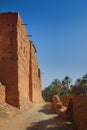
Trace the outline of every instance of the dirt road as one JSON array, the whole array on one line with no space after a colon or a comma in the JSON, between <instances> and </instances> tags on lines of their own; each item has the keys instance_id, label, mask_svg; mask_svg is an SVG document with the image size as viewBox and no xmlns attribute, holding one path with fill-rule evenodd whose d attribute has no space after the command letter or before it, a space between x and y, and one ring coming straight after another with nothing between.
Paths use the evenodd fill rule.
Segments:
<instances>
[{"instance_id":1,"label":"dirt road","mask_svg":"<svg viewBox=\"0 0 87 130\"><path fill-rule=\"evenodd\" d=\"M51 106L53 105L50 103L43 103L41 104L37 104L30 109L25 111L26 112L22 112L15 117L7 119L2 119L0 122L0 130L75 130L75 128L69 117L69 115L67 115L64 113L59 116L60 115L54 114L54 113Z\"/></svg>"}]
</instances>

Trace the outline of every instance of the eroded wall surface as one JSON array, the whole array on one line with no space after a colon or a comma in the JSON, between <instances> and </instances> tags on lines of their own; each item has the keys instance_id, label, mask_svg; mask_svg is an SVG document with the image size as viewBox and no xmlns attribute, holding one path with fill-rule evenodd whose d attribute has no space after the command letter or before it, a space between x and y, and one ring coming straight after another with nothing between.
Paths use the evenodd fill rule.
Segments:
<instances>
[{"instance_id":1,"label":"eroded wall surface","mask_svg":"<svg viewBox=\"0 0 87 130\"><path fill-rule=\"evenodd\" d=\"M65 95L60 99L64 106L67 107L68 107L70 99L72 99L72 95Z\"/></svg>"},{"instance_id":2,"label":"eroded wall surface","mask_svg":"<svg viewBox=\"0 0 87 130\"><path fill-rule=\"evenodd\" d=\"M41 83L41 73L39 68L38 67L38 62L36 56L36 49L32 42L31 41L30 48L30 57L31 55L30 62L30 73L31 71L30 78L30 84L31 82L30 86L31 88L29 89L33 90L30 92L32 92L31 99L33 102L41 102L42 100L42 95L41 90L42 90L41 86L42 88Z\"/></svg>"},{"instance_id":3,"label":"eroded wall surface","mask_svg":"<svg viewBox=\"0 0 87 130\"><path fill-rule=\"evenodd\" d=\"M29 104L30 100L32 102L41 102L42 100L42 96L41 89L42 91L41 84L41 73L39 68L38 67L38 62L36 56L36 51L35 46L31 42L26 31L25 24L24 25L18 13L0 13L0 81L3 82L1 83L6 85L6 102L16 107L21 108L25 108L25 106Z\"/></svg>"},{"instance_id":4,"label":"eroded wall surface","mask_svg":"<svg viewBox=\"0 0 87 130\"><path fill-rule=\"evenodd\" d=\"M1 81L0 83L0 103L5 103L5 91L6 87L5 86L1 84Z\"/></svg>"},{"instance_id":5,"label":"eroded wall surface","mask_svg":"<svg viewBox=\"0 0 87 130\"><path fill-rule=\"evenodd\" d=\"M76 125L78 129L79 130L87 130L87 96L86 95L80 96L82 95L75 95L74 93L73 98L73 118Z\"/></svg>"},{"instance_id":6,"label":"eroded wall surface","mask_svg":"<svg viewBox=\"0 0 87 130\"><path fill-rule=\"evenodd\" d=\"M1 83L6 85L6 102L14 106L18 107L19 105L19 95L17 87L18 83L17 70L18 70L17 63L17 20L18 14L16 13L0 13L0 81Z\"/></svg>"},{"instance_id":7,"label":"eroded wall surface","mask_svg":"<svg viewBox=\"0 0 87 130\"><path fill-rule=\"evenodd\" d=\"M19 16L18 15L17 28L17 50L18 62L17 60L18 68L18 85L19 97L19 101L20 107L25 107L28 103L29 105L29 99L30 101L29 96L29 78L30 70L29 72L30 60L30 44L27 33L25 27L25 26Z\"/></svg>"}]
</instances>

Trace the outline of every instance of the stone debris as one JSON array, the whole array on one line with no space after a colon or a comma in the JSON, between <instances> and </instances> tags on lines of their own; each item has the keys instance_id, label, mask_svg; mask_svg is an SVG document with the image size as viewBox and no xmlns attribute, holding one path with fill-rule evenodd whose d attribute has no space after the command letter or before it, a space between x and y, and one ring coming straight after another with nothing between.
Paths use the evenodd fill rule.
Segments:
<instances>
[{"instance_id":1,"label":"stone debris","mask_svg":"<svg viewBox=\"0 0 87 130\"><path fill-rule=\"evenodd\" d=\"M52 99L53 101L53 106L54 110L58 115L60 113L63 107L63 105L58 96L56 95L54 95Z\"/></svg>"}]
</instances>

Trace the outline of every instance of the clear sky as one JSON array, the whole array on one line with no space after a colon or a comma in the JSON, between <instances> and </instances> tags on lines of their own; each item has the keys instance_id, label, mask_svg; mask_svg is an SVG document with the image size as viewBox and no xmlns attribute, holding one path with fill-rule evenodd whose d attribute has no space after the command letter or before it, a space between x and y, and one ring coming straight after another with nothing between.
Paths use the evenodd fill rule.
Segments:
<instances>
[{"instance_id":1,"label":"clear sky","mask_svg":"<svg viewBox=\"0 0 87 130\"><path fill-rule=\"evenodd\" d=\"M87 0L5 0L0 0L0 12L6 12L10 11L15 12L19 12L20 15L23 21L23 22L28 24L27 29L28 34L32 34L32 38L31 39L34 43L37 49L37 58L39 62L39 68L40 66L42 72L42 76L43 88L47 86L56 78L60 79L61 80L67 75L71 77L73 82L75 82L77 78L81 78L83 75L87 73Z\"/></svg>"}]
</instances>

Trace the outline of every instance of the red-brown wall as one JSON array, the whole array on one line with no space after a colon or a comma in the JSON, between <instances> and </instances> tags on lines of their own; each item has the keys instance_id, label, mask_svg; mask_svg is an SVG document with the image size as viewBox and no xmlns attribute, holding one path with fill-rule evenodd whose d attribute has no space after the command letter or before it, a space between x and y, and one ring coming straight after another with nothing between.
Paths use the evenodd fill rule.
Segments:
<instances>
[{"instance_id":1,"label":"red-brown wall","mask_svg":"<svg viewBox=\"0 0 87 130\"><path fill-rule=\"evenodd\" d=\"M36 51L35 47L31 41L29 40L28 35L26 31L25 24L24 25L18 13L0 13L0 81L3 82L1 83L6 85L6 102L16 107L20 108L24 108L28 105L30 101L35 102L40 102L42 101L41 84L41 74L39 69L38 68L38 62L36 58Z\"/></svg>"},{"instance_id":2,"label":"red-brown wall","mask_svg":"<svg viewBox=\"0 0 87 130\"><path fill-rule=\"evenodd\" d=\"M42 88L41 83L41 73L39 68L38 67L38 62L36 56L36 49L32 42L30 44L30 57L31 55L30 62L30 86L31 88L30 89L32 94L31 97L32 102L42 102L42 94L41 91L42 90L41 86Z\"/></svg>"},{"instance_id":3,"label":"red-brown wall","mask_svg":"<svg viewBox=\"0 0 87 130\"><path fill-rule=\"evenodd\" d=\"M87 96L85 95L82 96L80 95L73 94L73 118L76 125L78 129L79 130L87 130Z\"/></svg>"},{"instance_id":4,"label":"red-brown wall","mask_svg":"<svg viewBox=\"0 0 87 130\"><path fill-rule=\"evenodd\" d=\"M18 84L18 75L17 68L18 70L17 61L17 20L18 14L16 13L1 13L0 16L0 81L1 83L6 85L6 102L14 106L19 107L19 103L18 101L19 97L19 93L17 88Z\"/></svg>"},{"instance_id":5,"label":"red-brown wall","mask_svg":"<svg viewBox=\"0 0 87 130\"><path fill-rule=\"evenodd\" d=\"M30 72L29 68L30 64L30 44L27 34L25 26L19 16L18 14L17 29L17 53L18 59L17 63L18 69L18 85L19 97L19 101L20 107L25 108L23 107L27 106L28 103L29 105L29 99L30 101L29 96L29 76Z\"/></svg>"}]
</instances>

